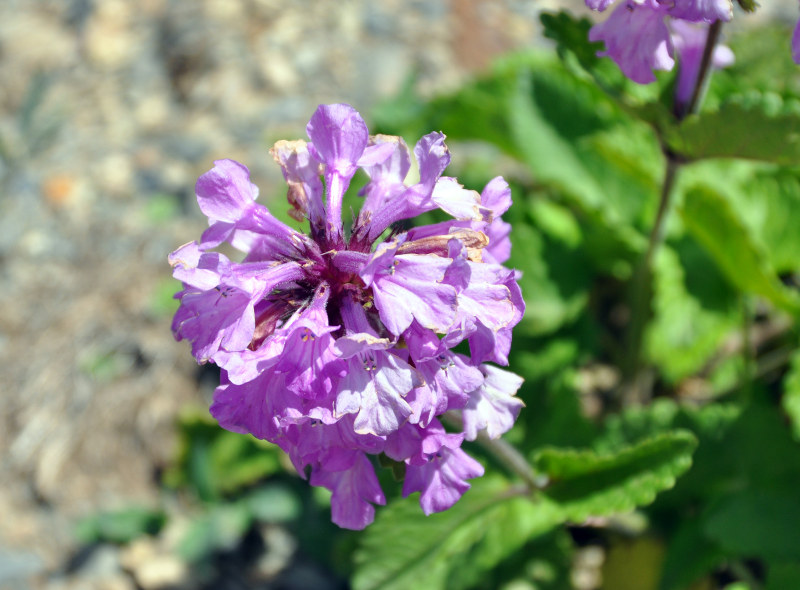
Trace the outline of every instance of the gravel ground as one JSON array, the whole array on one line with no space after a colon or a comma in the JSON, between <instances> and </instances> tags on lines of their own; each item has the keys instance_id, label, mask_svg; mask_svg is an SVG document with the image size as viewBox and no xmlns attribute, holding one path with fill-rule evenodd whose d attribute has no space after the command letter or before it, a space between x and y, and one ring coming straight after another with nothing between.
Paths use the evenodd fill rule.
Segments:
<instances>
[{"instance_id":1,"label":"gravel ground","mask_svg":"<svg viewBox=\"0 0 800 590\"><path fill-rule=\"evenodd\" d=\"M87 555L78 554L73 532L76 521L99 510L158 503L155 474L173 454L175 417L182 406L208 404L187 346L171 339L168 313L158 306L158 294L174 287L165 257L171 250L198 235L204 225L194 203L193 182L218 157L231 157L247 163L266 196L283 180L266 151L275 139L303 137L305 123L318 103L345 101L366 113L375 102L397 91L414 71L421 91L435 93L452 87L502 51L533 43L538 29L535 3L519 1L369 0L338 1L212 0L4 0L0 5L0 276L7 289L0 291L0 355L2 359L0 433L0 588L154 588L185 581L186 569L145 542L123 549L106 546Z\"/></svg>"}]
</instances>

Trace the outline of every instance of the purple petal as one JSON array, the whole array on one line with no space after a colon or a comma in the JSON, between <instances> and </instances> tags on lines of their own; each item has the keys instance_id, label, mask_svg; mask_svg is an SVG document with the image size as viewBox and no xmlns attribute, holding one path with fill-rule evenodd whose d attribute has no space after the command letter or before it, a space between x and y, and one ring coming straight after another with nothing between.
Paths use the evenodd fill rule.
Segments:
<instances>
[{"instance_id":1,"label":"purple petal","mask_svg":"<svg viewBox=\"0 0 800 590\"><path fill-rule=\"evenodd\" d=\"M217 253L203 253L196 242L191 242L182 246L168 256L168 260L173 269L173 277L189 286L202 290L212 289L220 284L221 274L226 271L220 265L227 266L225 257Z\"/></svg>"},{"instance_id":2,"label":"purple petal","mask_svg":"<svg viewBox=\"0 0 800 590\"><path fill-rule=\"evenodd\" d=\"M380 146L384 149L391 148L390 156L378 164L363 166L364 170L371 180L364 188L362 192L366 197L359 218L359 225L370 224L372 212L382 208L385 203L405 192L406 188L404 181L410 168L410 156L408 148L403 139L395 136L378 135L370 139L374 147Z\"/></svg>"},{"instance_id":3,"label":"purple petal","mask_svg":"<svg viewBox=\"0 0 800 590\"><path fill-rule=\"evenodd\" d=\"M379 350L367 350L348 359L348 370L346 376L341 380L335 406L337 415L356 413L354 427L356 433L383 436L395 431L412 414L412 409L404 399L408 392L422 384L419 374L407 363L394 354Z\"/></svg>"},{"instance_id":4,"label":"purple petal","mask_svg":"<svg viewBox=\"0 0 800 590\"><path fill-rule=\"evenodd\" d=\"M233 160L223 159L214 162L215 167L201 176L196 183L196 194L199 206L202 212L213 222L219 221L232 223L237 221L245 215L258 196L258 189L250 180L249 171L247 167Z\"/></svg>"},{"instance_id":5,"label":"purple petal","mask_svg":"<svg viewBox=\"0 0 800 590\"><path fill-rule=\"evenodd\" d=\"M800 20L796 26L793 33L792 40L792 55L794 63L800 64Z\"/></svg>"},{"instance_id":6,"label":"purple petal","mask_svg":"<svg viewBox=\"0 0 800 590\"><path fill-rule=\"evenodd\" d=\"M352 177L357 169L357 164L367 146L368 138L367 126L357 111L347 104L335 104L331 105L320 105L312 116L307 126L307 133L313 144L310 148L312 154L325 165L324 174L328 192L326 207L327 233L332 242L339 243L343 229L341 213L342 199Z\"/></svg>"},{"instance_id":7,"label":"purple petal","mask_svg":"<svg viewBox=\"0 0 800 590\"><path fill-rule=\"evenodd\" d=\"M456 303L456 291L454 287L441 283L447 268L451 263L450 259L427 255L394 255L399 245L395 242L381 244L359 274L368 287L372 287L376 305L382 321L389 331L398 336L406 330L415 318L422 327L442 333L451 325L455 315Z\"/></svg>"},{"instance_id":8,"label":"purple petal","mask_svg":"<svg viewBox=\"0 0 800 590\"><path fill-rule=\"evenodd\" d=\"M371 523L374 518L374 508L373 504L384 505L386 501L371 463L363 454L359 453L358 457L349 469L341 471L328 471L323 468L318 468L313 471L310 480L311 484L328 488L332 492L331 501L332 519L334 523L343 528L361 530Z\"/></svg>"},{"instance_id":9,"label":"purple petal","mask_svg":"<svg viewBox=\"0 0 800 590\"><path fill-rule=\"evenodd\" d=\"M656 81L652 70L671 70L674 64L672 43L664 19L667 9L655 0L646 0L640 4L630 0L626 0L618 5L607 20L592 27L589 33L590 41L605 41L606 49L597 56L610 56L628 78L638 83L644 84Z\"/></svg>"},{"instance_id":10,"label":"purple petal","mask_svg":"<svg viewBox=\"0 0 800 590\"><path fill-rule=\"evenodd\" d=\"M432 132L420 139L417 143L414 149L414 154L419 167L420 180L420 184L432 190L434 185L449 164L450 160L449 150L444 142L445 138L444 134L437 132Z\"/></svg>"},{"instance_id":11,"label":"purple petal","mask_svg":"<svg viewBox=\"0 0 800 590\"><path fill-rule=\"evenodd\" d=\"M499 217L509 209L512 203L511 192L509 185L501 175L489 181L481 193L480 199L481 205L491 210L493 217L495 218Z\"/></svg>"},{"instance_id":12,"label":"purple petal","mask_svg":"<svg viewBox=\"0 0 800 590\"><path fill-rule=\"evenodd\" d=\"M482 365L480 369L485 375L484 383L477 389L469 393L470 400L462 411L463 426L466 440L475 440L479 430L486 430L488 436L493 439L497 438L510 429L524 404L520 399L514 396L523 382L522 378L510 372L488 365Z\"/></svg>"},{"instance_id":13,"label":"purple petal","mask_svg":"<svg viewBox=\"0 0 800 590\"><path fill-rule=\"evenodd\" d=\"M712 23L718 20L723 21L727 21L731 20L733 13L733 9L731 0L674 0L673 6L668 11L669 15L674 18L694 22L699 22Z\"/></svg>"},{"instance_id":14,"label":"purple petal","mask_svg":"<svg viewBox=\"0 0 800 590\"><path fill-rule=\"evenodd\" d=\"M585 0L586 6L591 9L597 11L604 11L616 0Z\"/></svg>"},{"instance_id":15,"label":"purple petal","mask_svg":"<svg viewBox=\"0 0 800 590\"><path fill-rule=\"evenodd\" d=\"M227 383L220 385L214 393L214 399L210 409L211 414L223 428L235 432L251 434L258 438L274 442L282 435L279 427L278 416L292 409L299 412L294 396L287 394L281 377L269 371L265 371L257 379L242 385Z\"/></svg>"},{"instance_id":16,"label":"purple petal","mask_svg":"<svg viewBox=\"0 0 800 590\"><path fill-rule=\"evenodd\" d=\"M487 263L500 264L505 262L510 258L512 245L510 240L511 224L507 223L500 219L496 218L483 230L489 239L489 243L482 251L483 261Z\"/></svg>"},{"instance_id":17,"label":"purple petal","mask_svg":"<svg viewBox=\"0 0 800 590\"><path fill-rule=\"evenodd\" d=\"M459 448L460 440L448 435L443 436L434 426L432 436L425 436L422 442L425 459L421 461L408 461L402 495L407 496L416 491L421 491L420 501L423 511L426 515L446 510L453 506L470 486L465 480L482 476L484 472L483 467Z\"/></svg>"},{"instance_id":18,"label":"purple petal","mask_svg":"<svg viewBox=\"0 0 800 590\"><path fill-rule=\"evenodd\" d=\"M683 104L688 104L693 94L703 55L709 28L707 24L695 24L679 20L673 20L670 25L673 42L678 59L679 68L675 94L676 102ZM726 46L717 44L712 55L712 65L716 68L722 68L730 65L735 61L732 51Z\"/></svg>"}]
</instances>

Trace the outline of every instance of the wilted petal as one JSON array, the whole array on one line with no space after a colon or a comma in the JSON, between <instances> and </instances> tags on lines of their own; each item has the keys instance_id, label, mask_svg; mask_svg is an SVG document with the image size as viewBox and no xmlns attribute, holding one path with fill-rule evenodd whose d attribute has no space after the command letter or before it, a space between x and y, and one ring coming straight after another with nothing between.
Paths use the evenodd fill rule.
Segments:
<instances>
[{"instance_id":1,"label":"wilted petal","mask_svg":"<svg viewBox=\"0 0 800 590\"><path fill-rule=\"evenodd\" d=\"M293 141L280 140L269 150L274 159L281 167L285 179L288 185L287 199L294 209L289 213L300 222L306 217L310 219L312 226L322 226L324 221L323 185L320 178L321 170L320 163L311 157L306 141L301 140Z\"/></svg>"},{"instance_id":2,"label":"wilted petal","mask_svg":"<svg viewBox=\"0 0 800 590\"><path fill-rule=\"evenodd\" d=\"M466 189L454 179L449 177L442 177L436 184L431 195L431 200L436 206L459 220L472 220L488 222L492 217L491 210L481 205L480 195L475 191Z\"/></svg>"}]
</instances>

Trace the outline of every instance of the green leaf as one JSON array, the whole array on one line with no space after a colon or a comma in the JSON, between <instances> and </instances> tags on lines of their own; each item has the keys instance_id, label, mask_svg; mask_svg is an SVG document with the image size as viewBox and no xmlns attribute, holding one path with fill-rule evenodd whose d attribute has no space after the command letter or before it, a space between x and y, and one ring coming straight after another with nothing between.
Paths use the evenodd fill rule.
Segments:
<instances>
[{"instance_id":1,"label":"green leaf","mask_svg":"<svg viewBox=\"0 0 800 590\"><path fill-rule=\"evenodd\" d=\"M597 53L603 49L603 42L590 42L588 38L590 29L593 24L591 20L585 17L579 19L572 17L566 10L556 13L541 12L540 19L544 29L544 36L555 41L557 45L557 49L561 55L567 52L573 53L584 68L590 70L594 68L601 62L601 58L597 57Z\"/></svg>"},{"instance_id":2,"label":"green leaf","mask_svg":"<svg viewBox=\"0 0 800 590\"><path fill-rule=\"evenodd\" d=\"M758 103L745 105L738 102L727 102L716 111L689 116L677 127L667 128L665 138L668 148L689 159L695 159L727 157L760 160L789 165L796 164L800 159L800 114L791 110L775 112L775 108L765 100ZM778 95L769 95L779 99Z\"/></svg>"},{"instance_id":3,"label":"green leaf","mask_svg":"<svg viewBox=\"0 0 800 590\"><path fill-rule=\"evenodd\" d=\"M254 518L266 522L287 522L297 518L301 510L301 504L296 493L286 487L278 485L268 485L255 488L244 500L248 509Z\"/></svg>"},{"instance_id":4,"label":"green leaf","mask_svg":"<svg viewBox=\"0 0 800 590\"><path fill-rule=\"evenodd\" d=\"M772 561L768 561L768 565L766 590L784 590L790 588L800 588L800 562L794 561Z\"/></svg>"},{"instance_id":5,"label":"green leaf","mask_svg":"<svg viewBox=\"0 0 800 590\"><path fill-rule=\"evenodd\" d=\"M546 499L558 505L569 520L580 522L591 516L606 515L630 510L651 503L658 493L673 486L677 477L686 471L691 465L691 457L697 443L695 436L687 431L672 431L643 441L612 454L600 454L592 450L578 450L546 449L538 453L533 462L537 472L548 477L550 482L543 494Z\"/></svg>"},{"instance_id":6,"label":"green leaf","mask_svg":"<svg viewBox=\"0 0 800 590\"><path fill-rule=\"evenodd\" d=\"M677 382L701 369L717 351L726 336L740 326L740 317L734 305L736 299L730 289L715 301L713 306L705 306L702 300L689 292L685 268L676 252L666 245L659 250L653 266L654 286L653 307L654 317L647 327L645 338L648 356L661 370L666 378L673 383ZM706 266L704 270L706 283L714 279Z\"/></svg>"},{"instance_id":7,"label":"green leaf","mask_svg":"<svg viewBox=\"0 0 800 590\"><path fill-rule=\"evenodd\" d=\"M375 521L363 535L360 548L355 555L356 569L352 582L354 590L434 590L452 588L448 583L454 568L464 566L464 555L468 554L472 572L487 571L531 538L549 531L561 522L561 517L552 506L540 505L515 493L508 483L498 478L474 481L473 487L449 510L426 517L421 512L417 494L391 503L380 511Z\"/></svg>"},{"instance_id":8,"label":"green leaf","mask_svg":"<svg viewBox=\"0 0 800 590\"><path fill-rule=\"evenodd\" d=\"M172 487L189 485L202 500L214 500L247 487L281 470L278 447L250 436L224 430L203 410L183 412L179 425L180 431L179 448L176 459L164 475L165 483Z\"/></svg>"},{"instance_id":9,"label":"green leaf","mask_svg":"<svg viewBox=\"0 0 800 590\"><path fill-rule=\"evenodd\" d=\"M603 89L608 96L612 98L629 114L660 127L668 124L675 120L670 111L672 95L673 76L657 74L658 81L654 84L642 85L631 82L610 58L598 58L597 53L603 49L603 42L589 42L589 31L594 22L585 17L575 18L564 10L556 14L544 12L540 15L545 37L555 40L558 54L565 66L578 77L590 77L598 88Z\"/></svg>"},{"instance_id":10,"label":"green leaf","mask_svg":"<svg viewBox=\"0 0 800 590\"><path fill-rule=\"evenodd\" d=\"M697 185L688 191L680 213L686 227L694 237L712 256L721 270L732 284L746 293L761 295L779 307L793 313L800 313L800 298L797 293L790 290L782 285L769 263L767 255L727 200L715 190L707 186Z\"/></svg>"},{"instance_id":11,"label":"green leaf","mask_svg":"<svg viewBox=\"0 0 800 590\"><path fill-rule=\"evenodd\" d=\"M800 351L795 351L791 358L789 371L786 376L783 384L784 392L782 399L782 406L790 420L793 434L796 440L800 440Z\"/></svg>"},{"instance_id":12,"label":"green leaf","mask_svg":"<svg viewBox=\"0 0 800 590\"><path fill-rule=\"evenodd\" d=\"M214 551L223 550L231 550L238 544L252 523L252 515L245 502L212 504L210 510L194 519L179 543L177 550L179 555L186 561L195 562L204 558Z\"/></svg>"},{"instance_id":13,"label":"green leaf","mask_svg":"<svg viewBox=\"0 0 800 590\"><path fill-rule=\"evenodd\" d=\"M580 249L564 247L536 230L531 224L522 222L515 226L512 235L512 254L508 266L525 269L519 284L526 299L525 317L519 328L530 336L553 332L564 324L575 319L584 308L588 299L590 270Z\"/></svg>"},{"instance_id":14,"label":"green leaf","mask_svg":"<svg viewBox=\"0 0 800 590\"><path fill-rule=\"evenodd\" d=\"M157 534L166 522L166 516L162 511L145 508L130 508L122 510L106 512L83 519L78 525L76 535L80 541L87 544L91 543L102 542L125 544L144 534Z\"/></svg>"},{"instance_id":15,"label":"green leaf","mask_svg":"<svg viewBox=\"0 0 800 590\"><path fill-rule=\"evenodd\" d=\"M716 566L724 561L726 555L718 545L708 539L703 533L703 523L695 519L680 520L676 531L669 536L667 550L663 565L659 590L683 590L712 570Z\"/></svg>"},{"instance_id":16,"label":"green leaf","mask_svg":"<svg viewBox=\"0 0 800 590\"><path fill-rule=\"evenodd\" d=\"M748 12L754 12L759 6L758 2L754 0L737 0L740 7L744 10Z\"/></svg>"},{"instance_id":17,"label":"green leaf","mask_svg":"<svg viewBox=\"0 0 800 590\"><path fill-rule=\"evenodd\" d=\"M705 532L708 537L730 552L743 556L766 556L785 559L800 559L800 546L797 542L797 532L800 528L800 505L797 500L797 489L792 488L784 490L764 489L745 490L722 499L715 507L705 522Z\"/></svg>"},{"instance_id":18,"label":"green leaf","mask_svg":"<svg viewBox=\"0 0 800 590\"><path fill-rule=\"evenodd\" d=\"M758 174L749 182L745 183L742 192L756 202L763 213L754 217L760 221L759 236L765 243L772 267L779 273L794 272L800 269L800 234L797 230L800 225L800 174L792 170L781 169L774 171L766 171ZM755 203L750 208L755 209Z\"/></svg>"}]
</instances>

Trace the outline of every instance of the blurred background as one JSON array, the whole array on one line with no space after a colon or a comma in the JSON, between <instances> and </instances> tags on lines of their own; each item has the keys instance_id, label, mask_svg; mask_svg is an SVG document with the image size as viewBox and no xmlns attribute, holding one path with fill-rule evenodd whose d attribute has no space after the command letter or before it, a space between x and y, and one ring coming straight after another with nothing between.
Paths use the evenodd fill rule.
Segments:
<instances>
[{"instance_id":1,"label":"blurred background","mask_svg":"<svg viewBox=\"0 0 800 590\"><path fill-rule=\"evenodd\" d=\"M271 473L286 473L282 457L246 438L226 439L205 416L217 376L196 366L185 343L174 343L170 330L174 290L166 254L200 235L205 223L194 201L194 181L219 158L232 158L247 164L265 202L284 198L283 180L267 151L275 140L305 137L305 122L319 103L349 102L369 120L374 107L410 88L421 97L452 91L506 51L543 46L538 11L565 5L580 15L582 2L511 0L316 0L3 0L0 4L0 274L4 286L0 294L0 588L103 589L166 588L346 588L334 556L318 557L309 548L335 534L315 521L327 521L323 499L304 487L299 500L291 478L238 504L213 512L202 506ZM755 19L793 19L796 1L772 1ZM308 513L308 544L279 524ZM190 566L194 557L208 555L207 571Z\"/></svg>"},{"instance_id":2,"label":"blurred background","mask_svg":"<svg viewBox=\"0 0 800 590\"><path fill-rule=\"evenodd\" d=\"M141 0L3 0L0 4L0 271L5 287L0 294L0 391L0 587L23 588L31 573L46 588L133 588L132 576L145 589L183 581L186 569L167 554L154 566L150 548L140 548L141 557L109 548L77 556L76 522L100 511L160 505L160 473L176 455L176 418L185 407L206 408L215 377L204 378L184 343L174 343L169 329L175 287L165 256L178 246L197 237L205 225L194 199L194 181L219 158L234 158L248 165L264 199L285 198L283 180L267 151L276 139L305 138L305 124L319 102L348 102L367 116L375 102L397 93L413 75L420 90L429 94L452 88L500 52L536 43L539 5L528 1L405 1ZM120 572L122 561L133 576Z\"/></svg>"}]
</instances>

